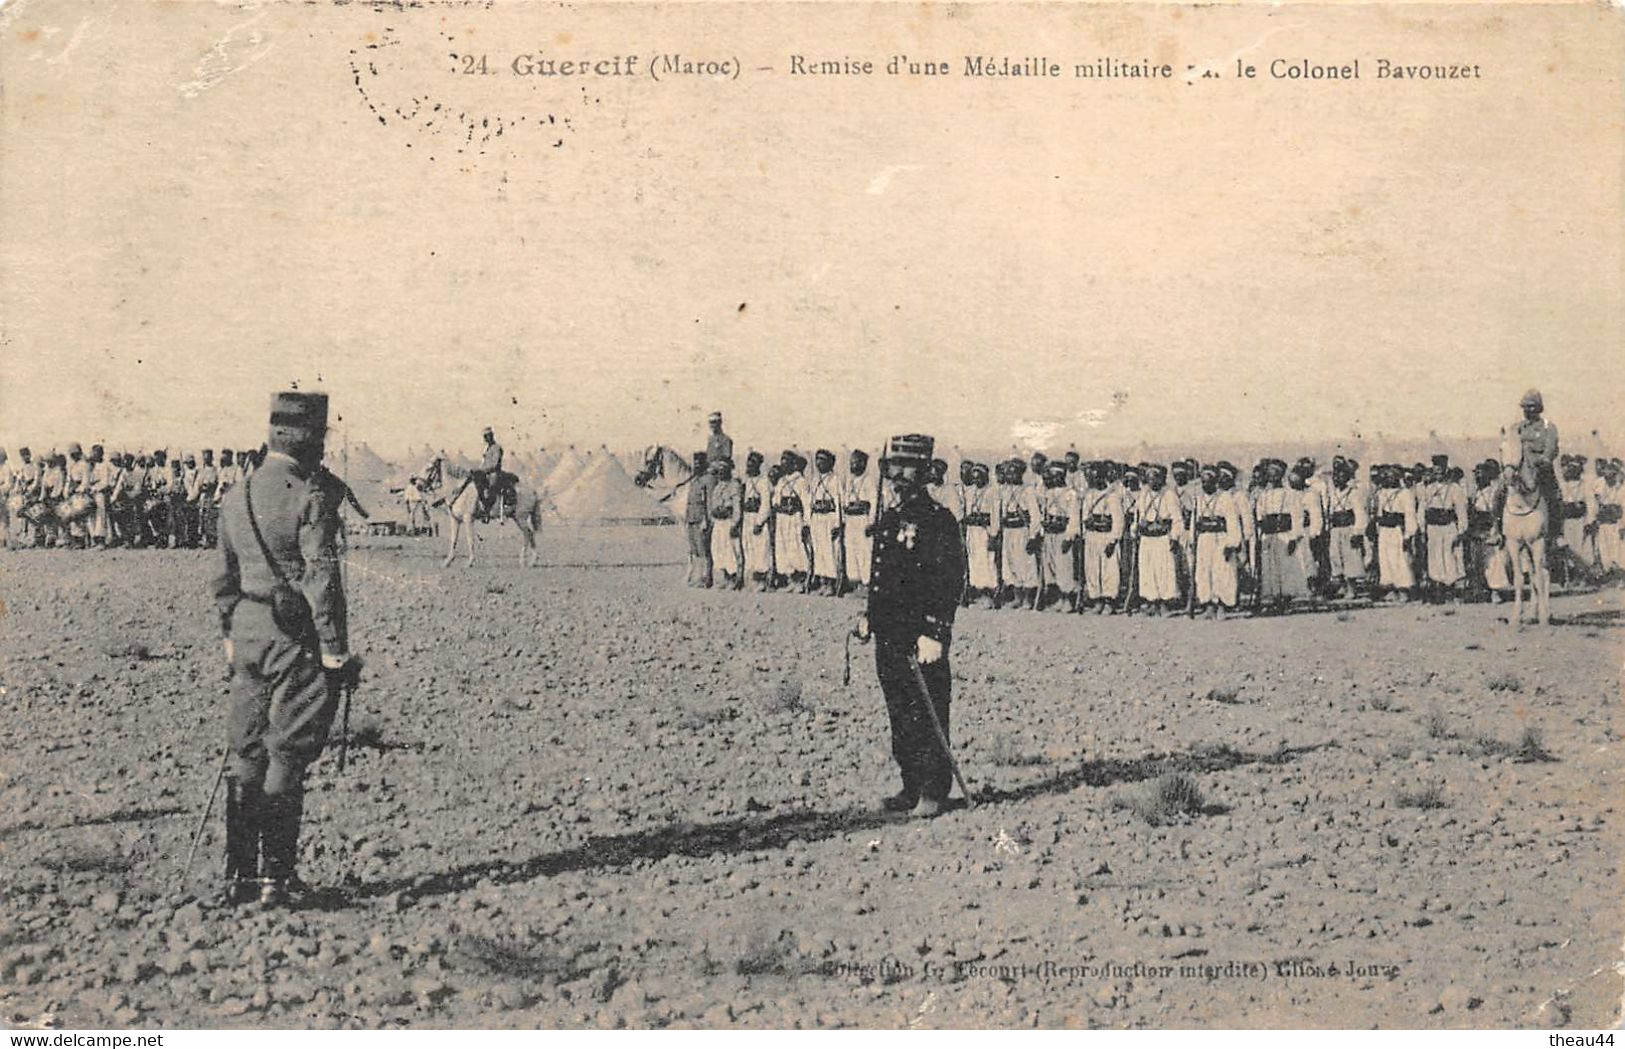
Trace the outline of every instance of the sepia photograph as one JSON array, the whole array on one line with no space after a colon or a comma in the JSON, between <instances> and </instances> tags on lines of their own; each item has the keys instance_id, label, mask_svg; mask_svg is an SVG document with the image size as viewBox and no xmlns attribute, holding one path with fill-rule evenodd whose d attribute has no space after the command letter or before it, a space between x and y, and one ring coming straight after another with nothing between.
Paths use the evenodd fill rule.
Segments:
<instances>
[{"instance_id":1,"label":"sepia photograph","mask_svg":"<svg viewBox=\"0 0 1625 1049\"><path fill-rule=\"evenodd\" d=\"M1608 1032L1625 1022L1621 701L1625 693L1625 11L1602 3L1351 3L369 0L7 0L0 5L0 1016L13 1047L41 1034L735 1029Z\"/></svg>"}]
</instances>

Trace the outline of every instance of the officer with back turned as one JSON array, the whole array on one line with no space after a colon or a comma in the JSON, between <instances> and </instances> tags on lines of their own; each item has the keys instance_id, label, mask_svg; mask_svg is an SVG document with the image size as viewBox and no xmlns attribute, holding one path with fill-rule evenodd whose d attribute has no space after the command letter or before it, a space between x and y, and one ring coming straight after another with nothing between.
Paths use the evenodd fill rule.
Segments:
<instances>
[{"instance_id":1,"label":"officer with back turned","mask_svg":"<svg viewBox=\"0 0 1625 1049\"><path fill-rule=\"evenodd\" d=\"M226 822L226 903L246 902L257 890L262 903L280 904L302 887L296 874L306 768L322 751L338 706L341 688L355 685L361 662L349 654L347 612L338 549L343 483L321 467L328 409L326 394L289 392L272 397L269 450L262 466L225 496L220 506L220 569L213 586L232 680L229 711Z\"/></svg>"}]
</instances>

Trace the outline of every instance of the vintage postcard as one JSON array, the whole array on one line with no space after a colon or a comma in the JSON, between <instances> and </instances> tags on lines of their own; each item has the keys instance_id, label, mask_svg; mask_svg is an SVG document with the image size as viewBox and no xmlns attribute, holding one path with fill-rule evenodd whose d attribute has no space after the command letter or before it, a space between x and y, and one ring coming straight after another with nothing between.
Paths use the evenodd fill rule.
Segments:
<instances>
[{"instance_id":1,"label":"vintage postcard","mask_svg":"<svg viewBox=\"0 0 1625 1049\"><path fill-rule=\"evenodd\" d=\"M1621 1022L1621 642L1625 637L1625 17L1616 5L1569 3L206 2L10 0L0 24L0 1023L75 1030L533 1028L1607 1028Z\"/></svg>"}]
</instances>

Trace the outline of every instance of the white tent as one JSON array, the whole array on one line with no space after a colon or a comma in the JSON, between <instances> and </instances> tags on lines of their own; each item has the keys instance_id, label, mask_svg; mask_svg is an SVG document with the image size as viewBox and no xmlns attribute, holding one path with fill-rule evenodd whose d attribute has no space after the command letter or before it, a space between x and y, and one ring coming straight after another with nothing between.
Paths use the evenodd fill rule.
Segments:
<instances>
[{"instance_id":1,"label":"white tent","mask_svg":"<svg viewBox=\"0 0 1625 1049\"><path fill-rule=\"evenodd\" d=\"M558 461L542 480L540 486L548 490L556 498L584 473L590 460L572 445L560 456Z\"/></svg>"},{"instance_id":2,"label":"white tent","mask_svg":"<svg viewBox=\"0 0 1625 1049\"><path fill-rule=\"evenodd\" d=\"M590 463L568 487L552 490L551 497L560 517L571 522L591 524L626 524L669 523L674 520L672 513L645 490L637 487L620 463L611 455L601 454L593 457Z\"/></svg>"}]
</instances>

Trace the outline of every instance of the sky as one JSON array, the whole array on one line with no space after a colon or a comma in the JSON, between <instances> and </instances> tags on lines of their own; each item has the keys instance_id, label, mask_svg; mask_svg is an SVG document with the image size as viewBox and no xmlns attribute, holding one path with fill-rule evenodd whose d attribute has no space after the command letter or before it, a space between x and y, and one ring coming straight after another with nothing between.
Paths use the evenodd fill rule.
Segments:
<instances>
[{"instance_id":1,"label":"sky","mask_svg":"<svg viewBox=\"0 0 1625 1049\"><path fill-rule=\"evenodd\" d=\"M237 445L259 440L273 389L326 389L345 432L388 452L425 445L475 450L487 424L511 447L689 445L719 408L737 439L760 445L876 444L889 432L923 430L965 447L1108 445L1491 433L1514 418L1524 389L1539 386L1560 429L1625 439L1625 284L1620 23L1593 8L1482 13L1452 7L1410 22L1369 10L962 10L935 20L908 6L801 8L407 10L269 5L256 8L36 1L0 15L0 128L15 147L0 150L0 444ZM1490 75L1454 84L1029 84L785 76L790 53L943 56L971 53L1154 56L1230 69L1236 57L1471 55ZM652 40L673 51L743 54L742 80L549 82L507 74L506 57L539 48L559 55L646 52ZM457 75L447 55L479 51L505 70L489 77Z\"/></svg>"}]
</instances>

